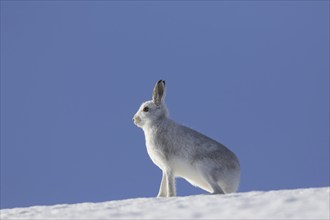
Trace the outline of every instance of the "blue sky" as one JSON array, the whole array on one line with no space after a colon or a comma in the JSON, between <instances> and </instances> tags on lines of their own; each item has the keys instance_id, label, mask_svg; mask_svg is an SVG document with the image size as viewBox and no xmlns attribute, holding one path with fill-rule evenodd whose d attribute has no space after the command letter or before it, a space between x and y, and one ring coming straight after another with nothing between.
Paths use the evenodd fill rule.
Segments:
<instances>
[{"instance_id":1,"label":"blue sky","mask_svg":"<svg viewBox=\"0 0 330 220\"><path fill-rule=\"evenodd\" d=\"M166 79L167 87L166 101L172 118L178 122L191 127L221 142L237 154L241 162L242 174L239 191L268 190L329 186L329 1L206 1L153 2L145 1L69 1L1 1L1 208L6 208L63 203L96 202L157 195L162 172L151 162L145 148L143 132L132 123L132 117L143 101L150 99L153 86L158 79ZM179 196L207 193L190 185L183 180L177 180L177 192Z\"/></svg>"}]
</instances>

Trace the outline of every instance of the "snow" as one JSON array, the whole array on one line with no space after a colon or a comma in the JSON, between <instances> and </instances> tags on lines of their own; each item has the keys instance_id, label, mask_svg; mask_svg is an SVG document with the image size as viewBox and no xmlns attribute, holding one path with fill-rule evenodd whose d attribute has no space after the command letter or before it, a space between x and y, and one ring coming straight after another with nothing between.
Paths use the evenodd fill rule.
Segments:
<instances>
[{"instance_id":1,"label":"snow","mask_svg":"<svg viewBox=\"0 0 330 220\"><path fill-rule=\"evenodd\" d=\"M329 205L330 187L316 188L270 191L257 191L219 195L196 195L183 197L161 198L142 198L96 203L64 204L49 206L36 206L24 208L2 209L0 214L1 220L8 219L329 219Z\"/></svg>"}]
</instances>

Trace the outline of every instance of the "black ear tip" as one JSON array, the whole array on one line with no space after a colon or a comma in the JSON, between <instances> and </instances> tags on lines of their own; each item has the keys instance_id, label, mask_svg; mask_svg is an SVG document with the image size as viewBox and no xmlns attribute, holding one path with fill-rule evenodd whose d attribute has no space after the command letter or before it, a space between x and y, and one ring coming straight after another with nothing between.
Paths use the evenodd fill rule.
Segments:
<instances>
[{"instance_id":1,"label":"black ear tip","mask_svg":"<svg viewBox=\"0 0 330 220\"><path fill-rule=\"evenodd\" d=\"M165 80L160 80L156 83L158 84L163 83L165 87Z\"/></svg>"}]
</instances>

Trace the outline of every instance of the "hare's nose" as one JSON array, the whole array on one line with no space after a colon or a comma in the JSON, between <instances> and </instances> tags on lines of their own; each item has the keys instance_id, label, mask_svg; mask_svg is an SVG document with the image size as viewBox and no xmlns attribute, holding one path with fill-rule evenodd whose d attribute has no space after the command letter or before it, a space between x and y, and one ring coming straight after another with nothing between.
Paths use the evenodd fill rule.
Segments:
<instances>
[{"instance_id":1,"label":"hare's nose","mask_svg":"<svg viewBox=\"0 0 330 220\"><path fill-rule=\"evenodd\" d=\"M133 117L133 121L136 125L137 124L141 121L140 117L136 116Z\"/></svg>"}]
</instances>

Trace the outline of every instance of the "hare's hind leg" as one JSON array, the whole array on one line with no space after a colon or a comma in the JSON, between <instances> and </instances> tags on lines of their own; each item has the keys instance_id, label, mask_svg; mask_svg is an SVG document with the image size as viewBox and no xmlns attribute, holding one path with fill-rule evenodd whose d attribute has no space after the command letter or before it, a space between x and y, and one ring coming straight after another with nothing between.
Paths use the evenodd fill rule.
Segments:
<instances>
[{"instance_id":1,"label":"hare's hind leg","mask_svg":"<svg viewBox=\"0 0 330 220\"><path fill-rule=\"evenodd\" d=\"M209 174L204 174L204 177L206 181L209 185L210 186L210 190L207 190L212 194L224 194L224 192L222 188L220 186L215 179L215 178L211 177L213 176Z\"/></svg>"},{"instance_id":2,"label":"hare's hind leg","mask_svg":"<svg viewBox=\"0 0 330 220\"><path fill-rule=\"evenodd\" d=\"M205 188L206 191L213 194L225 194L224 190L222 188L219 184L218 182L219 176L219 171L213 167L211 166L210 168L210 164L209 162L207 163L202 163L198 164L197 168L199 171L200 175L204 180L207 185L208 185L207 189Z\"/></svg>"},{"instance_id":3,"label":"hare's hind leg","mask_svg":"<svg viewBox=\"0 0 330 220\"><path fill-rule=\"evenodd\" d=\"M210 185L213 191L212 194L224 194L224 192L220 186L219 186L217 182L211 181L213 182L209 182Z\"/></svg>"}]
</instances>

